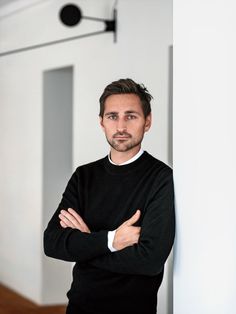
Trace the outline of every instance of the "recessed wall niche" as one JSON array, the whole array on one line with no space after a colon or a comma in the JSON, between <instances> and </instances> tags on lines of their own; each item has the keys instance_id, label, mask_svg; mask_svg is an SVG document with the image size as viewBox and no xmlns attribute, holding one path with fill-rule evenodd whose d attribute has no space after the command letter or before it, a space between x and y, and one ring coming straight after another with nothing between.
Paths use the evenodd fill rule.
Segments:
<instances>
[{"instance_id":1,"label":"recessed wall niche","mask_svg":"<svg viewBox=\"0 0 236 314\"><path fill-rule=\"evenodd\" d=\"M45 229L46 225L56 209L59 203L68 180L72 173L72 137L73 121L72 117L73 107L73 66L45 71L43 73L43 190L43 229ZM62 303L66 302L66 293L71 282L71 263L56 260L43 256L43 274L42 299L44 304Z\"/></svg>"}]
</instances>

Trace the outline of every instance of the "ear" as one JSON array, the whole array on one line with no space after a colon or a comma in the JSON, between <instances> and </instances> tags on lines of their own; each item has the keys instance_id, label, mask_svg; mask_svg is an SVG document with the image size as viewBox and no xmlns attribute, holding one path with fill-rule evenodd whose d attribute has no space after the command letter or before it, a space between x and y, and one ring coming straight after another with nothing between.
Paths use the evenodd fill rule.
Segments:
<instances>
[{"instance_id":1,"label":"ear","mask_svg":"<svg viewBox=\"0 0 236 314\"><path fill-rule=\"evenodd\" d=\"M152 117L151 113L146 117L145 121L145 125L144 130L146 132L150 129L152 121Z\"/></svg>"},{"instance_id":2,"label":"ear","mask_svg":"<svg viewBox=\"0 0 236 314\"><path fill-rule=\"evenodd\" d=\"M104 132L103 118L100 116L99 115L100 125Z\"/></svg>"}]
</instances>

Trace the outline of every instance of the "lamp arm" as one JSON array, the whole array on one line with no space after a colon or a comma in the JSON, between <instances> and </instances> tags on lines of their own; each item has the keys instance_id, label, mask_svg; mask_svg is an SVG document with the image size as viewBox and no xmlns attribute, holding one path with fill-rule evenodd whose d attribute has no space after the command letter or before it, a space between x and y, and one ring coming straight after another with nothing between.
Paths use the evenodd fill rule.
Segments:
<instances>
[{"instance_id":1,"label":"lamp arm","mask_svg":"<svg viewBox=\"0 0 236 314\"><path fill-rule=\"evenodd\" d=\"M84 19L90 20L94 21L103 22L105 23L105 32L107 32L111 31L116 32L117 13L117 11L115 8L113 11L113 18L114 16L113 20L111 20L100 18L84 16L81 17Z\"/></svg>"}]
</instances>

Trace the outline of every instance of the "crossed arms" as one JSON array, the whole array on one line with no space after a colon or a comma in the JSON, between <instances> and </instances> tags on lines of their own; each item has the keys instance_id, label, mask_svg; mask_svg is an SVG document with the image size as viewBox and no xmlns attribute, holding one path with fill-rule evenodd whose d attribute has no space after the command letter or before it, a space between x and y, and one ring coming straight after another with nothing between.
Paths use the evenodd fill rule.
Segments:
<instances>
[{"instance_id":1,"label":"crossed arms","mask_svg":"<svg viewBox=\"0 0 236 314\"><path fill-rule=\"evenodd\" d=\"M114 239L112 245L115 250L121 250L126 247L131 246L138 243L140 235L141 227L133 226L140 218L140 210L137 210L135 214L129 219L122 224L116 229ZM59 215L60 223L63 228L68 228L77 229L83 232L87 233L91 233L88 227L80 215L76 211L69 207L68 211L62 209Z\"/></svg>"},{"instance_id":2,"label":"crossed arms","mask_svg":"<svg viewBox=\"0 0 236 314\"><path fill-rule=\"evenodd\" d=\"M129 219L123 222L116 230L113 243L113 247L118 251L112 252L108 249L107 242L108 230L91 231L83 219L78 210L79 206L78 202L76 174L74 174L70 180L64 193L62 201L49 223L44 233L44 248L45 254L51 257L64 260L88 264L98 268L113 272L128 274L136 274L152 276L157 274L163 270L164 264L171 250L173 244L175 231L174 200L173 183L172 172L168 171L163 171L160 183L154 188L141 222L141 227L134 226L134 223L139 220L140 216L139 210Z\"/></svg>"}]
</instances>

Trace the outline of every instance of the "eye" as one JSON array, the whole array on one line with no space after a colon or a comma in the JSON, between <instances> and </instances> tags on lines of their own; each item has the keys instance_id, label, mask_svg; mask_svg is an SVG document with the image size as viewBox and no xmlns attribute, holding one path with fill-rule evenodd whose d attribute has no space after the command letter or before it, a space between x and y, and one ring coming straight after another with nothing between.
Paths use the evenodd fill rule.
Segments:
<instances>
[{"instance_id":1,"label":"eye","mask_svg":"<svg viewBox=\"0 0 236 314\"><path fill-rule=\"evenodd\" d=\"M128 120L132 120L138 118L134 115L130 114L131 115L127 115L126 118Z\"/></svg>"},{"instance_id":2,"label":"eye","mask_svg":"<svg viewBox=\"0 0 236 314\"><path fill-rule=\"evenodd\" d=\"M111 120L117 120L117 115L109 115L107 118Z\"/></svg>"}]
</instances>

